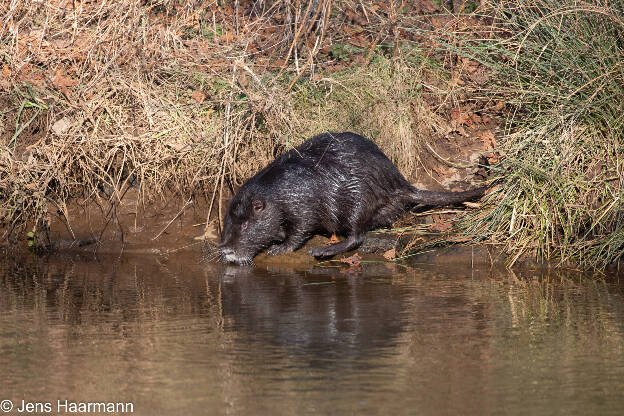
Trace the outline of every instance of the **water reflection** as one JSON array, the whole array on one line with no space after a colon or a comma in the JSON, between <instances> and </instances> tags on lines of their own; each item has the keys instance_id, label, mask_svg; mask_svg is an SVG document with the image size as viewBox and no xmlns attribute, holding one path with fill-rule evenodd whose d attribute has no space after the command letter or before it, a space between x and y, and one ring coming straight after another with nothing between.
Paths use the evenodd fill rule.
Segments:
<instances>
[{"instance_id":1,"label":"water reflection","mask_svg":"<svg viewBox=\"0 0 624 416\"><path fill-rule=\"evenodd\" d=\"M345 413L450 414L521 413L540 414L621 413L624 403L618 392L624 385L624 300L619 283L570 273L527 270L515 273L484 267L475 270L466 265L410 265L367 264L357 269L334 268L286 269L274 266L246 267L202 264L191 254L170 258L94 258L62 257L16 261L5 259L0 269L0 361L2 398L38 400L93 400L134 401L137 414L172 413L205 414L242 413L265 414L341 414Z\"/></svg>"},{"instance_id":2,"label":"water reflection","mask_svg":"<svg viewBox=\"0 0 624 416\"><path fill-rule=\"evenodd\" d=\"M406 323L402 316L406 309L406 292L404 287L392 284L388 281L371 280L341 273L340 269L330 268L304 272L286 271L263 271L231 267L225 270L222 293L224 315L229 318L228 328L242 333L251 338L283 347L287 347L290 352L302 354L301 359L319 364L339 365L348 359L362 359L371 354L375 354L375 349L390 346L395 344Z\"/></svg>"}]
</instances>

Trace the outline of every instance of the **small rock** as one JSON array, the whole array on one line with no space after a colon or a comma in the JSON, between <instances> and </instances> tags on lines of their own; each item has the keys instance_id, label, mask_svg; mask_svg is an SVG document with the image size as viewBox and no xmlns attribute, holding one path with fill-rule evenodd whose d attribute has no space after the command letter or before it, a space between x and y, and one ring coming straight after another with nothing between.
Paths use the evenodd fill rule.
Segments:
<instances>
[{"instance_id":1,"label":"small rock","mask_svg":"<svg viewBox=\"0 0 624 416\"><path fill-rule=\"evenodd\" d=\"M58 120L53 124L51 128L53 132L57 135L61 135L67 132L68 130L71 126L71 120L67 117L61 118L63 119Z\"/></svg>"}]
</instances>

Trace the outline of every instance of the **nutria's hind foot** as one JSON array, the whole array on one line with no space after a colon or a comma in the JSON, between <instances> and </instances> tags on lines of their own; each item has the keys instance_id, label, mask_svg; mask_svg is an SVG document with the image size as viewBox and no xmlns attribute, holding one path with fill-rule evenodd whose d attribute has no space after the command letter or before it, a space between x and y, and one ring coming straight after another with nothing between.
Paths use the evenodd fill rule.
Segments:
<instances>
[{"instance_id":1,"label":"nutria's hind foot","mask_svg":"<svg viewBox=\"0 0 624 416\"><path fill-rule=\"evenodd\" d=\"M334 244L329 245L308 250L308 253L313 256L318 258L329 257L335 256L337 254L348 251L352 250L360 246L364 240L364 235L349 236L344 240Z\"/></svg>"}]
</instances>

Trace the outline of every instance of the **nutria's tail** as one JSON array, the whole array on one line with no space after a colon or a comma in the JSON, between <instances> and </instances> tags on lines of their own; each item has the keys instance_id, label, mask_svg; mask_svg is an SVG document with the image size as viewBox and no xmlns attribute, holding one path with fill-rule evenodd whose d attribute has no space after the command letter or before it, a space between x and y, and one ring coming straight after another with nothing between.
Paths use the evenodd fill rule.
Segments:
<instances>
[{"instance_id":1,"label":"nutria's tail","mask_svg":"<svg viewBox=\"0 0 624 416\"><path fill-rule=\"evenodd\" d=\"M477 188L462 192L445 192L421 190L413 187L412 199L414 203L421 205L432 206L439 206L456 204L478 198L482 196L487 188L487 186Z\"/></svg>"}]
</instances>

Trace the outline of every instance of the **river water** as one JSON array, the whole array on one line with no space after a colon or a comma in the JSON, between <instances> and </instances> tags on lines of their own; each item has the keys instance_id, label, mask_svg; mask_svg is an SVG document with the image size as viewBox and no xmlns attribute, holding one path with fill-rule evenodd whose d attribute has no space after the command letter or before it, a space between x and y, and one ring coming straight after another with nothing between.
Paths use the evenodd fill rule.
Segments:
<instances>
[{"instance_id":1,"label":"river water","mask_svg":"<svg viewBox=\"0 0 624 416\"><path fill-rule=\"evenodd\" d=\"M48 258L2 259L0 269L0 400L10 400L14 409L7 414L57 414L59 403L131 403L134 415L304 415L308 414L457 415L593 415L624 414L624 287L613 278L543 270L508 271L499 266L460 264L395 264L368 263L358 267L282 267L275 263L242 268L201 262L198 255L190 253L168 257L91 257L62 255ZM29 403L40 412L17 411Z\"/></svg>"}]
</instances>

